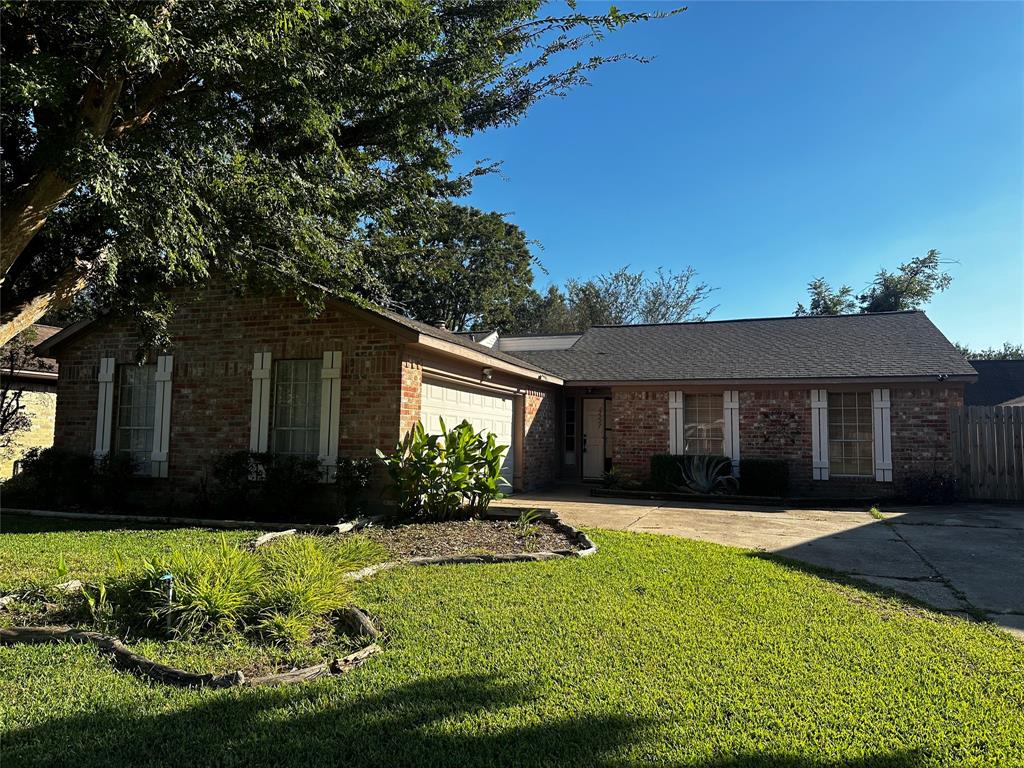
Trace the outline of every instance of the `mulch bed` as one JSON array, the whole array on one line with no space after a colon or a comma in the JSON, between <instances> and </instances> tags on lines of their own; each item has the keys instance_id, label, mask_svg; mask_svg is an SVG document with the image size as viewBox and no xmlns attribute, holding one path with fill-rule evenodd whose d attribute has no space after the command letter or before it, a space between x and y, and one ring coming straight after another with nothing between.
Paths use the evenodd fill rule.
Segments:
<instances>
[{"instance_id":1,"label":"mulch bed","mask_svg":"<svg viewBox=\"0 0 1024 768\"><path fill-rule=\"evenodd\" d=\"M525 539L513 521L486 519L371 526L361 529L360 534L380 543L393 555L402 559L417 557L443 557L465 555L526 553L580 549L579 545L565 533L543 521L536 523L536 533Z\"/></svg>"}]
</instances>

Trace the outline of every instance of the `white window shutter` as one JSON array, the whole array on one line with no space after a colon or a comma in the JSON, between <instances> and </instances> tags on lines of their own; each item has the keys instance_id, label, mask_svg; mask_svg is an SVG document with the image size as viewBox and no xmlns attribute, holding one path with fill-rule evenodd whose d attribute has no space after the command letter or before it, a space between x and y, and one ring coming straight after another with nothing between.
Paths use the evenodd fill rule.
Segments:
<instances>
[{"instance_id":1,"label":"white window shutter","mask_svg":"<svg viewBox=\"0 0 1024 768\"><path fill-rule=\"evenodd\" d=\"M172 383L173 358L170 354L157 357L157 367L154 377L156 386L153 448L151 454L151 473L153 477L167 478L168 474L168 464Z\"/></svg>"},{"instance_id":2,"label":"white window shutter","mask_svg":"<svg viewBox=\"0 0 1024 768\"><path fill-rule=\"evenodd\" d=\"M111 434L115 362L115 358L101 358L99 362L99 371L97 379L99 384L98 402L94 454L96 458L101 458L109 453L111 448Z\"/></svg>"},{"instance_id":3,"label":"white window shutter","mask_svg":"<svg viewBox=\"0 0 1024 768\"><path fill-rule=\"evenodd\" d=\"M254 356L252 374L252 393L250 447L250 452L261 453L268 451L269 439L270 395L271 379L271 352L256 352Z\"/></svg>"},{"instance_id":4,"label":"white window shutter","mask_svg":"<svg viewBox=\"0 0 1024 768\"><path fill-rule=\"evenodd\" d=\"M723 392L723 426L724 452L726 456L730 458L732 465L732 472L734 476L739 476L740 445L739 434L739 392L735 390L728 390Z\"/></svg>"},{"instance_id":5,"label":"white window shutter","mask_svg":"<svg viewBox=\"0 0 1024 768\"><path fill-rule=\"evenodd\" d=\"M890 389L874 389L872 393L875 478L877 482L892 482Z\"/></svg>"},{"instance_id":6,"label":"white window shutter","mask_svg":"<svg viewBox=\"0 0 1024 768\"><path fill-rule=\"evenodd\" d=\"M330 351L323 354L322 374L319 461L323 469L322 476L323 480L329 482L335 479L337 470L340 417L342 352L338 351Z\"/></svg>"},{"instance_id":7,"label":"white window shutter","mask_svg":"<svg viewBox=\"0 0 1024 768\"><path fill-rule=\"evenodd\" d=\"M684 393L680 391L670 391L669 396L669 453L673 455L679 455L683 453L685 442L684 411Z\"/></svg>"},{"instance_id":8,"label":"white window shutter","mask_svg":"<svg viewBox=\"0 0 1024 768\"><path fill-rule=\"evenodd\" d=\"M829 480L828 421L828 392L823 389L815 389L810 391L811 403L812 449L812 476L814 480Z\"/></svg>"}]
</instances>

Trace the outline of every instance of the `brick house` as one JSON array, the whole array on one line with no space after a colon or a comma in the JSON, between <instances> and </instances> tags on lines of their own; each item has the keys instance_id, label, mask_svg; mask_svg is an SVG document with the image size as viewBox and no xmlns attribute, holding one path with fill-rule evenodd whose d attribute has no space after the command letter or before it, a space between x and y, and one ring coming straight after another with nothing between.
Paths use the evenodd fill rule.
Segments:
<instances>
[{"instance_id":1,"label":"brick house","mask_svg":"<svg viewBox=\"0 0 1024 768\"><path fill-rule=\"evenodd\" d=\"M609 468L643 478L654 453L719 453L733 458L764 456L788 460L794 491L809 495L887 495L914 474L950 470L947 410L962 403L964 383L974 380L974 370L921 312L595 328L578 335L527 337L452 333L387 311L329 298L315 318L291 297L236 293L224 286L181 295L169 328L172 347L151 352L147 366L135 365L138 342L131 321L108 317L71 326L38 347L60 362L55 444L62 449L100 454L113 451L133 456L155 491L176 494L198 486L216 454L240 450L265 451L318 458L328 472L338 457L371 456L392 446L420 419L430 431L465 418L511 446L502 472L516 490L534 489L558 480L597 480Z\"/></svg>"},{"instance_id":2,"label":"brick house","mask_svg":"<svg viewBox=\"0 0 1024 768\"><path fill-rule=\"evenodd\" d=\"M30 448L47 448L53 443L57 382L58 377L56 360L44 357L31 358L23 360L4 359L1 374L3 388L9 398L15 397L29 420L29 426L26 430L15 433L11 445L0 452L0 479L6 479L14 474L20 460ZM17 337L12 343L24 345L39 344L60 331L58 327L34 323L29 330Z\"/></svg>"}]
</instances>

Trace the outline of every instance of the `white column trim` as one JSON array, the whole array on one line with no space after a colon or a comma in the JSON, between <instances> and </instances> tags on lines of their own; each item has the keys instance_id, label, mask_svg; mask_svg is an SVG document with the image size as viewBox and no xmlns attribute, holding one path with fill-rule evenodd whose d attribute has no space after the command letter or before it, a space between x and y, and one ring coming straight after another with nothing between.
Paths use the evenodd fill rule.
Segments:
<instances>
[{"instance_id":1,"label":"white column trim","mask_svg":"<svg viewBox=\"0 0 1024 768\"><path fill-rule=\"evenodd\" d=\"M828 395L827 390L821 389L810 389L812 437L812 479L817 480L829 480L828 417Z\"/></svg>"},{"instance_id":2,"label":"white column trim","mask_svg":"<svg viewBox=\"0 0 1024 768\"><path fill-rule=\"evenodd\" d=\"M874 456L875 479L879 482L892 482L891 411L890 390L886 388L872 389Z\"/></svg>"},{"instance_id":3,"label":"white column trim","mask_svg":"<svg viewBox=\"0 0 1024 768\"><path fill-rule=\"evenodd\" d=\"M173 355L163 355L157 357L157 367L154 377L156 387L154 429L154 438L151 456L151 473L153 477L167 478L168 474L168 467L171 401L172 389Z\"/></svg>"},{"instance_id":4,"label":"white column trim","mask_svg":"<svg viewBox=\"0 0 1024 768\"><path fill-rule=\"evenodd\" d=\"M97 459L105 456L111 451L111 435L114 383L115 358L101 358L99 362L99 369L97 379L99 385L96 428L94 448L94 455Z\"/></svg>"},{"instance_id":5,"label":"white column trim","mask_svg":"<svg viewBox=\"0 0 1024 768\"><path fill-rule=\"evenodd\" d=\"M271 352L258 352L254 353L252 373L252 396L251 413L250 452L261 453L268 451L269 441L270 393L271 383Z\"/></svg>"},{"instance_id":6,"label":"white column trim","mask_svg":"<svg viewBox=\"0 0 1024 768\"><path fill-rule=\"evenodd\" d=\"M685 394L681 391L669 391L669 454L678 455L682 454L685 443L684 409L685 405Z\"/></svg>"},{"instance_id":7,"label":"white column trim","mask_svg":"<svg viewBox=\"0 0 1024 768\"><path fill-rule=\"evenodd\" d=\"M725 390L723 394L723 447L725 455L730 458L732 465L732 473L735 478L739 476L740 449L739 426L739 390Z\"/></svg>"},{"instance_id":8,"label":"white column trim","mask_svg":"<svg viewBox=\"0 0 1024 768\"><path fill-rule=\"evenodd\" d=\"M341 382L342 351L328 351L323 353L321 403L319 460L323 470L321 475L324 482L331 482L335 479L337 470L340 421Z\"/></svg>"}]
</instances>

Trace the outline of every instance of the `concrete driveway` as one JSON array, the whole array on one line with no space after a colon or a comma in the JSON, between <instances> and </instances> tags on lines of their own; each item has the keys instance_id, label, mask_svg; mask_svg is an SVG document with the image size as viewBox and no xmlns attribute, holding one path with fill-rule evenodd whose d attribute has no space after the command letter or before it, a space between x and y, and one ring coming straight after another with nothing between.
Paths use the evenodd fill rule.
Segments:
<instances>
[{"instance_id":1,"label":"concrete driveway","mask_svg":"<svg viewBox=\"0 0 1024 768\"><path fill-rule=\"evenodd\" d=\"M665 534L769 552L832 570L906 594L937 609L962 616L982 616L1024 639L1024 507L971 504L942 507L882 507L884 519L876 520L865 510L694 507L672 502L626 502L622 500L588 497L586 489L571 487L547 493L515 496L502 502L502 506L549 507L573 525Z\"/></svg>"}]
</instances>

